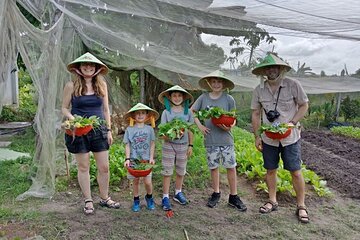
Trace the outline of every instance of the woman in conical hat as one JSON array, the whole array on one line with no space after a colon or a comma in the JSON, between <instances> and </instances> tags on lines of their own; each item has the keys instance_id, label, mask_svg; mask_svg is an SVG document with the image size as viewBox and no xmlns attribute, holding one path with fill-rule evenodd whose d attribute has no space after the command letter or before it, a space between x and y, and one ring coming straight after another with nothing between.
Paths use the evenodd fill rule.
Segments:
<instances>
[{"instance_id":1,"label":"woman in conical hat","mask_svg":"<svg viewBox=\"0 0 360 240\"><path fill-rule=\"evenodd\" d=\"M155 121L159 118L159 113L142 103L138 103L129 110L124 116L129 125L126 129L124 134L123 141L125 144L125 155L126 159L124 163L124 167L129 167L133 159L143 160L151 164L155 164L154 154L155 152L155 131L154 133ZM143 180L145 185L146 193L145 200L149 210L155 210L155 205L152 194L152 178L151 173L144 177ZM139 192L140 178L128 174L128 179L133 181L133 195L134 199L132 209L135 212L140 211L140 203ZM145 124L147 123L151 123L152 127Z\"/></svg>"},{"instance_id":2,"label":"woman in conical hat","mask_svg":"<svg viewBox=\"0 0 360 240\"><path fill-rule=\"evenodd\" d=\"M185 174L188 157L192 156L193 140L193 135L190 131L186 130L176 139L172 140L165 137L162 147L162 155L163 193L162 206L163 210L171 210L171 206L169 196L171 177L175 168L176 173L175 190L173 199L180 204L183 205L187 204L187 199L182 191L182 187ZM165 124L170 122L175 119L180 119L185 122L189 123L193 123L194 119L192 111L189 109L189 105L193 102L193 96L180 86L176 85L160 93L158 99L163 105L164 103L166 109L162 112L161 119L161 124Z\"/></svg>"},{"instance_id":3,"label":"woman in conical hat","mask_svg":"<svg viewBox=\"0 0 360 240\"><path fill-rule=\"evenodd\" d=\"M129 123L129 126L134 126L135 120L134 115L136 111L143 110L147 111L147 117L144 121L144 123L150 123L153 128L155 127L155 122L159 117L159 113L155 110L142 103L138 103L129 110L124 116L125 121Z\"/></svg>"},{"instance_id":4,"label":"woman in conical hat","mask_svg":"<svg viewBox=\"0 0 360 240\"><path fill-rule=\"evenodd\" d=\"M73 153L78 164L78 181L85 199L85 206L83 210L85 214L94 214L94 208L90 186L90 156L89 151L93 152L97 164L98 172L98 181L101 200L99 205L111 208L119 208L120 204L110 199L108 194L109 182L109 171L108 150L113 140L111 130L111 123L107 87L103 75L108 72L107 66L90 53L86 53L68 64L67 68L69 72L73 73L73 80L68 82L65 86L63 91L62 112L67 119L73 120L75 115L87 118L95 116L106 122L100 128L94 129L84 136L73 136L65 135L65 142L69 152Z\"/></svg>"}]
</instances>

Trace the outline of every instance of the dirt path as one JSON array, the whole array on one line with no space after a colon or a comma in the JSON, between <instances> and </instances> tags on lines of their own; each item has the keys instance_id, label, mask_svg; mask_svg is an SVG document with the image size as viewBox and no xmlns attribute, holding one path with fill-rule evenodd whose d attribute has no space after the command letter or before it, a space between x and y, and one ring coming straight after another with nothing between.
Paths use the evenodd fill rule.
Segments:
<instances>
[{"instance_id":1,"label":"dirt path","mask_svg":"<svg viewBox=\"0 0 360 240\"><path fill-rule=\"evenodd\" d=\"M360 199L360 141L346 137L333 135L329 132L319 131L305 131L301 134L303 138L302 143L302 159L307 166L328 181L328 186L335 189L346 196L354 198Z\"/></svg>"}]
</instances>

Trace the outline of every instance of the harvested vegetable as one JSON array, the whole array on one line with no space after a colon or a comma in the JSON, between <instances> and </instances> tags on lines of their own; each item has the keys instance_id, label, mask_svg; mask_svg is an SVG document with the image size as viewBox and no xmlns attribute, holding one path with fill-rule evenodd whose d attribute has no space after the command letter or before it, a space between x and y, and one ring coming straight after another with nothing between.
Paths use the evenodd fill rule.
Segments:
<instances>
[{"instance_id":1,"label":"harvested vegetable","mask_svg":"<svg viewBox=\"0 0 360 240\"><path fill-rule=\"evenodd\" d=\"M171 121L166 123L161 124L158 126L159 130L159 137L163 136L167 137L172 140L179 139L181 138L186 130L188 130L194 133L197 131L197 126L193 123L186 122L181 119L177 118L176 118Z\"/></svg>"},{"instance_id":2,"label":"harvested vegetable","mask_svg":"<svg viewBox=\"0 0 360 240\"><path fill-rule=\"evenodd\" d=\"M219 107L210 107L210 108L202 110L199 110L199 111L195 113L195 117L197 117L200 121L204 121L205 119L214 118L219 118L223 115L236 118L236 112L235 110L227 111Z\"/></svg>"},{"instance_id":3,"label":"harvested vegetable","mask_svg":"<svg viewBox=\"0 0 360 240\"><path fill-rule=\"evenodd\" d=\"M294 126L290 126L286 123L280 123L276 122L272 124L262 124L259 130L260 135L261 134L266 131L268 132L279 133L284 134L288 129L293 127Z\"/></svg>"}]
</instances>

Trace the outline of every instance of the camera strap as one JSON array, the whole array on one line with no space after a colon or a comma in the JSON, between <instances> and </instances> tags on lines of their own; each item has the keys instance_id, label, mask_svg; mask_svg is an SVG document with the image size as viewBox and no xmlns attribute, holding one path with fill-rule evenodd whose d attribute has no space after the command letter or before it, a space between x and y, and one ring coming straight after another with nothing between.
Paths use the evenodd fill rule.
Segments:
<instances>
[{"instance_id":1,"label":"camera strap","mask_svg":"<svg viewBox=\"0 0 360 240\"><path fill-rule=\"evenodd\" d=\"M277 97L275 106L274 111L276 111L277 106L280 93L280 92L282 88L282 86L280 86L279 89Z\"/></svg>"}]
</instances>

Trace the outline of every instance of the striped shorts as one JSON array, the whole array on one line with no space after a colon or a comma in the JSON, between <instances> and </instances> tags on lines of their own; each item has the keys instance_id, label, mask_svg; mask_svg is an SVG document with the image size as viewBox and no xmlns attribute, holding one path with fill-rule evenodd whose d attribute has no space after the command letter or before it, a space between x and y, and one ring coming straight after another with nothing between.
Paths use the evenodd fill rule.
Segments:
<instances>
[{"instance_id":1,"label":"striped shorts","mask_svg":"<svg viewBox=\"0 0 360 240\"><path fill-rule=\"evenodd\" d=\"M166 142L164 142L162 146L162 165L163 169L162 171L162 175L166 176L170 176L173 174L174 166L175 166L176 173L181 176L183 176L186 174L187 154L188 144L177 144Z\"/></svg>"}]
</instances>

